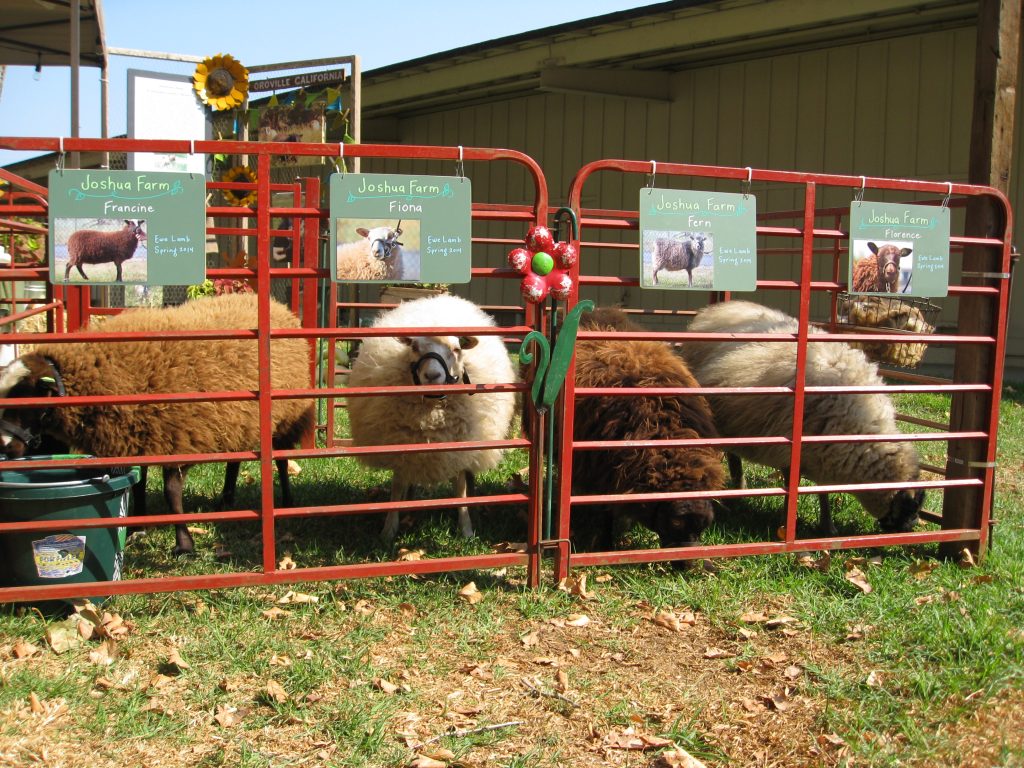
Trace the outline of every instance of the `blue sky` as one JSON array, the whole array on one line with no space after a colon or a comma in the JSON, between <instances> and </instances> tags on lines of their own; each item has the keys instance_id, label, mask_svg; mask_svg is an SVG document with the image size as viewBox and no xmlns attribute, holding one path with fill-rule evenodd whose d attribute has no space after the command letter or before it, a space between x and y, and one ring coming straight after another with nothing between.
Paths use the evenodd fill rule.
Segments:
<instances>
[{"instance_id":1,"label":"blue sky","mask_svg":"<svg viewBox=\"0 0 1024 768\"><path fill-rule=\"evenodd\" d=\"M374 3L349 0L162 0L102 0L107 46L203 56L229 52L246 66L358 54L364 71L414 58L517 33L649 4L611 0L516 0L512 2L382 0ZM70 74L67 68L45 68L37 81L32 67L8 67L0 98L0 136L70 136ZM195 65L113 55L110 65L110 135L126 132L126 73L129 68L190 75ZM100 70L87 67L81 69L81 136L100 136ZM32 154L2 151L0 166Z\"/></svg>"}]
</instances>

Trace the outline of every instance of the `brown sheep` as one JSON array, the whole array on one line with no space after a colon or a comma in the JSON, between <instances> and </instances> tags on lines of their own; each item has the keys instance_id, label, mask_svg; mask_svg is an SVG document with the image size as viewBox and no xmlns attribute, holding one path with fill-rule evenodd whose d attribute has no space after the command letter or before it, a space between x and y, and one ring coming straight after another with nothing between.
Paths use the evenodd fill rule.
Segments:
<instances>
[{"instance_id":1,"label":"brown sheep","mask_svg":"<svg viewBox=\"0 0 1024 768\"><path fill-rule=\"evenodd\" d=\"M662 270L673 271L686 270L688 279L688 286L692 287L692 271L699 266L705 253L706 235L702 233L684 233L682 239L670 238L657 238L653 258L653 272L652 277L654 286L658 284L658 272Z\"/></svg>"},{"instance_id":2,"label":"brown sheep","mask_svg":"<svg viewBox=\"0 0 1024 768\"><path fill-rule=\"evenodd\" d=\"M0 375L0 397L37 397L242 390L258 390L257 342L253 340L155 340L147 341L43 344L12 362ZM110 457L247 451L259 447L258 405L255 401L193 402L41 408L10 408L0 414L0 433L5 453L11 457L23 456L34 439L45 433L84 453ZM107 320L102 327L103 332L151 332L254 328L257 323L257 297L252 294L227 294L187 302L179 307L129 310ZM293 389L309 386L310 349L304 338L274 340L271 345L271 384L276 389ZM273 444L276 450L292 447L314 425L314 405L305 399L275 400L272 406ZM164 495L171 512L183 514L182 489L189 465L163 466ZM286 306L271 301L271 327L298 328L299 321ZM238 468L237 463L228 466L222 503L231 505ZM176 554L191 552L194 544L184 524L177 527ZM285 459L277 462L285 506L291 505ZM145 514L145 479L135 487L135 515Z\"/></svg>"},{"instance_id":3,"label":"brown sheep","mask_svg":"<svg viewBox=\"0 0 1024 768\"><path fill-rule=\"evenodd\" d=\"M74 266L85 280L89 279L83 269L83 264L97 264L113 262L116 268L116 281L122 281L122 263L133 256L139 244L145 242L146 236L143 220L125 220L122 230L110 232L91 230L80 230L73 233L67 241L68 257L64 281L68 281L71 270Z\"/></svg>"},{"instance_id":4,"label":"brown sheep","mask_svg":"<svg viewBox=\"0 0 1024 768\"><path fill-rule=\"evenodd\" d=\"M912 248L901 248L891 244L876 245L873 241L867 244L873 256L860 258L854 265L853 280L853 292L897 292L900 272L900 259L911 254Z\"/></svg>"},{"instance_id":5,"label":"brown sheep","mask_svg":"<svg viewBox=\"0 0 1024 768\"><path fill-rule=\"evenodd\" d=\"M624 449L573 451L573 482L579 489L590 493L607 494L658 492L717 491L725 486L721 450L713 447L670 447L647 449ZM682 394L652 397L578 397L575 403L574 440L628 440L713 438L717 436L708 404L703 396ZM683 361L664 342L607 340L603 341L581 341L576 345L576 387L699 387ZM633 505L631 514L658 534L663 548L693 545L713 519L711 499L682 499ZM617 331L642 330L617 309L600 309L582 318L581 327L588 330ZM608 520L596 540L611 545L611 524Z\"/></svg>"}]
</instances>

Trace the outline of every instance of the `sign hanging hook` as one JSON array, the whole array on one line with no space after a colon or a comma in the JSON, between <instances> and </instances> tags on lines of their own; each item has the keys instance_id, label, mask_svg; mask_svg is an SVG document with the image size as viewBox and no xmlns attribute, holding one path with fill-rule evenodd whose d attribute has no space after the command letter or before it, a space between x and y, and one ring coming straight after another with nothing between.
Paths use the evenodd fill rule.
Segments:
<instances>
[{"instance_id":1,"label":"sign hanging hook","mask_svg":"<svg viewBox=\"0 0 1024 768\"><path fill-rule=\"evenodd\" d=\"M745 169L747 172L747 176L745 181L742 186L742 190L743 198L746 199L748 198L751 190L752 174L752 167L747 166Z\"/></svg>"},{"instance_id":2,"label":"sign hanging hook","mask_svg":"<svg viewBox=\"0 0 1024 768\"><path fill-rule=\"evenodd\" d=\"M858 206L862 205L866 184L866 176L860 176L861 182L861 186L855 194L854 199Z\"/></svg>"},{"instance_id":3,"label":"sign hanging hook","mask_svg":"<svg viewBox=\"0 0 1024 768\"><path fill-rule=\"evenodd\" d=\"M947 208L952 194L953 185L952 182L947 181L947 191L941 205L942 208Z\"/></svg>"},{"instance_id":4,"label":"sign hanging hook","mask_svg":"<svg viewBox=\"0 0 1024 768\"><path fill-rule=\"evenodd\" d=\"M60 135L59 140L59 153L56 164L56 170L63 176L65 160L64 137Z\"/></svg>"},{"instance_id":5,"label":"sign hanging hook","mask_svg":"<svg viewBox=\"0 0 1024 768\"><path fill-rule=\"evenodd\" d=\"M335 162L336 167L338 168L342 175L345 175L347 169L344 158L344 142L343 140L339 142L339 151L338 156Z\"/></svg>"},{"instance_id":6,"label":"sign hanging hook","mask_svg":"<svg viewBox=\"0 0 1024 768\"><path fill-rule=\"evenodd\" d=\"M465 181L464 162L463 157L464 153L462 145L458 145L458 155L455 172L456 176L462 181Z\"/></svg>"},{"instance_id":7,"label":"sign hanging hook","mask_svg":"<svg viewBox=\"0 0 1024 768\"><path fill-rule=\"evenodd\" d=\"M657 165L656 161L652 159L651 161L651 171L648 177L648 182L647 187L650 195L653 190L655 181Z\"/></svg>"}]
</instances>

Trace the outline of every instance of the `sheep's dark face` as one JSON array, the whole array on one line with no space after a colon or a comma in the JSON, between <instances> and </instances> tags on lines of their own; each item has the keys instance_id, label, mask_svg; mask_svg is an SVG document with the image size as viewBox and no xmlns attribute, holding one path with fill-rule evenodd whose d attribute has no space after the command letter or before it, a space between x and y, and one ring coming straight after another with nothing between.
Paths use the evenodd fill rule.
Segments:
<instances>
[{"instance_id":1,"label":"sheep's dark face","mask_svg":"<svg viewBox=\"0 0 1024 768\"><path fill-rule=\"evenodd\" d=\"M47 397L56 394L56 386L48 365L39 357L34 355L24 359L15 360L0 373L0 398ZM4 454L10 458L19 458L25 455L38 444L43 432L42 420L46 410L42 408L10 408L0 411L0 440Z\"/></svg>"},{"instance_id":2,"label":"sheep's dark face","mask_svg":"<svg viewBox=\"0 0 1024 768\"><path fill-rule=\"evenodd\" d=\"M138 244L144 243L147 237L146 232L143 226L145 220L126 220L126 226L133 234Z\"/></svg>"},{"instance_id":3,"label":"sheep's dark face","mask_svg":"<svg viewBox=\"0 0 1024 768\"><path fill-rule=\"evenodd\" d=\"M658 505L655 526L663 548L692 546L698 544L704 530L710 525L714 518L713 508L709 499L686 499Z\"/></svg>"},{"instance_id":4,"label":"sheep's dark face","mask_svg":"<svg viewBox=\"0 0 1024 768\"><path fill-rule=\"evenodd\" d=\"M879 264L880 273L886 284L893 285L897 283L900 271L900 259L911 254L912 248L900 248L892 244L885 244L878 246L872 242L868 242L868 248L875 254Z\"/></svg>"},{"instance_id":5,"label":"sheep's dark face","mask_svg":"<svg viewBox=\"0 0 1024 768\"><path fill-rule=\"evenodd\" d=\"M271 255L274 261L281 262L287 261L291 258L293 250L293 237L285 235L275 235L271 241ZM291 230L294 224L290 218L284 218L280 223L276 229L283 230Z\"/></svg>"},{"instance_id":6,"label":"sheep's dark face","mask_svg":"<svg viewBox=\"0 0 1024 768\"><path fill-rule=\"evenodd\" d=\"M436 386L461 382L470 383L465 368L464 353L478 344L478 338L469 336L462 337L448 336L425 336L423 337L403 337L398 339L409 348L409 356L411 376L414 384ZM444 395L433 395L438 398Z\"/></svg>"},{"instance_id":7,"label":"sheep's dark face","mask_svg":"<svg viewBox=\"0 0 1024 768\"><path fill-rule=\"evenodd\" d=\"M919 514L923 506L925 494L924 490L919 490L915 492L905 489L901 489L894 495L890 504L888 513L877 521L884 532L911 532L919 522Z\"/></svg>"}]
</instances>

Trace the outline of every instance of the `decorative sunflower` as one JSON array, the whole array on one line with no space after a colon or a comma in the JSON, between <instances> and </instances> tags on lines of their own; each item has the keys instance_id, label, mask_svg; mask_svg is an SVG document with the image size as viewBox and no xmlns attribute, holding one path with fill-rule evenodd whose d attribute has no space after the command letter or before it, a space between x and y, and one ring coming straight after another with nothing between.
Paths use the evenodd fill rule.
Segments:
<instances>
[{"instance_id":1,"label":"decorative sunflower","mask_svg":"<svg viewBox=\"0 0 1024 768\"><path fill-rule=\"evenodd\" d=\"M243 207L255 204L257 197L257 190L223 189L222 192L228 204ZM222 174L221 181L226 182L246 182L255 184L257 179L255 174L248 165L238 165L229 169Z\"/></svg>"},{"instance_id":2,"label":"decorative sunflower","mask_svg":"<svg viewBox=\"0 0 1024 768\"><path fill-rule=\"evenodd\" d=\"M233 108L243 103L248 93L248 70L229 54L217 54L216 56L208 57L197 65L193 78L194 88L200 99L214 110L221 111Z\"/></svg>"}]
</instances>

